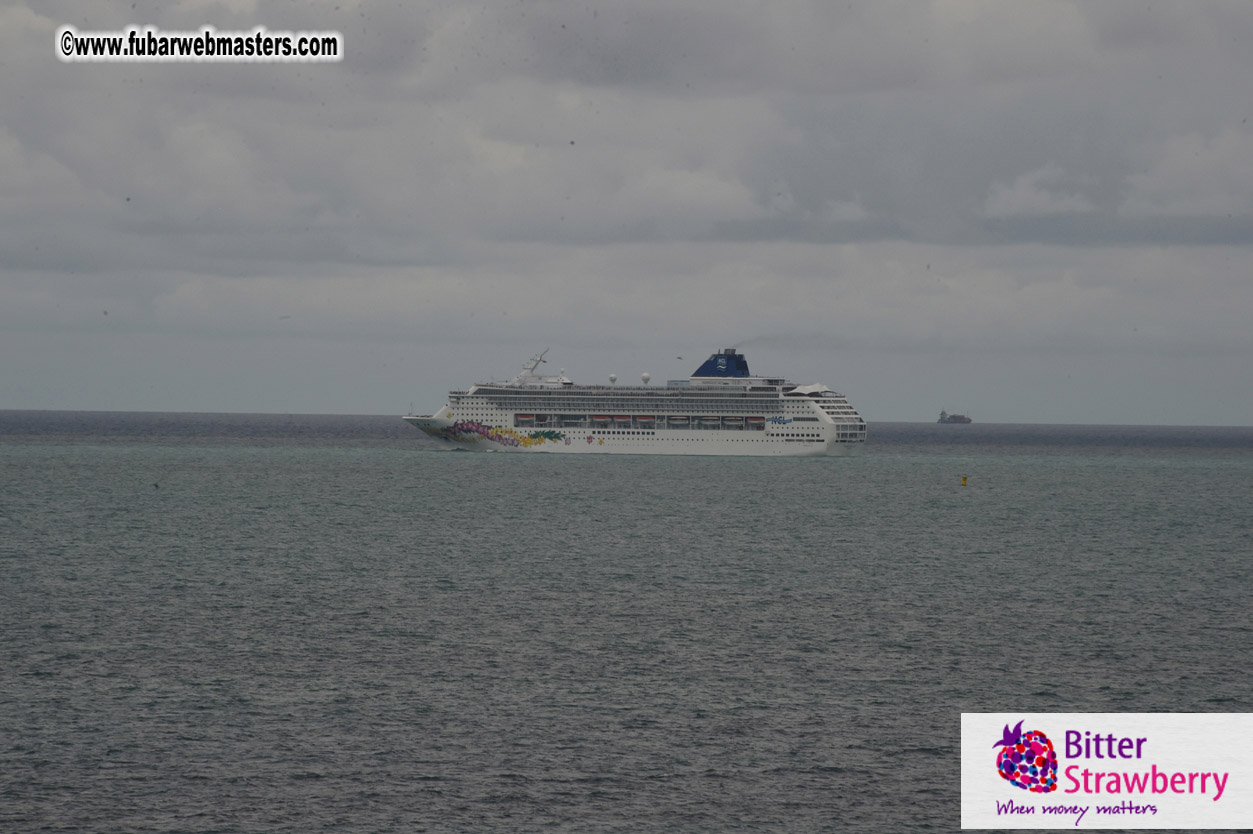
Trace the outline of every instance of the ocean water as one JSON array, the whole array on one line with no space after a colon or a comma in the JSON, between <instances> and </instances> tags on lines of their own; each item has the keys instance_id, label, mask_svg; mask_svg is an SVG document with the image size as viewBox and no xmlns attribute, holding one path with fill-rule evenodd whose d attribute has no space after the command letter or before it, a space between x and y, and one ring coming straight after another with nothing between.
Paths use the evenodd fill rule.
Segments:
<instances>
[{"instance_id":1,"label":"ocean water","mask_svg":"<svg viewBox=\"0 0 1253 834\"><path fill-rule=\"evenodd\" d=\"M394 417L0 412L0 831L149 832L667 831L950 831L959 828L958 719L962 711L1253 711L1253 429L877 424L859 458L767 459L462 454L434 451L423 436Z\"/></svg>"}]
</instances>

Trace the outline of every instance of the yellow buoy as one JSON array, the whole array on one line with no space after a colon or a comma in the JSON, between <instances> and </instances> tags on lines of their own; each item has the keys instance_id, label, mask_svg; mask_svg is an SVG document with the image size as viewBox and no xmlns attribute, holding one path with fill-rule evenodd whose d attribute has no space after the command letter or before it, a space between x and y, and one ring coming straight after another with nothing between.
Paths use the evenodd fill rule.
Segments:
<instances>
[{"instance_id":1,"label":"yellow buoy","mask_svg":"<svg viewBox=\"0 0 1253 834\"><path fill-rule=\"evenodd\" d=\"M967 477L962 475L961 484L963 486L967 485Z\"/></svg>"}]
</instances>

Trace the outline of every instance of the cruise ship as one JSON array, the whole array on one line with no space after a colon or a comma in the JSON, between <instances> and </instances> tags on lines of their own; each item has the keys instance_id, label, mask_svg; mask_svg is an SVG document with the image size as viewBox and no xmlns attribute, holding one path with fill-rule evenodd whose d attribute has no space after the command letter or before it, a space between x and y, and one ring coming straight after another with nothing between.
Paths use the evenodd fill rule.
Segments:
<instances>
[{"instance_id":1,"label":"cruise ship","mask_svg":"<svg viewBox=\"0 0 1253 834\"><path fill-rule=\"evenodd\" d=\"M618 386L613 374L608 385L577 385L563 375L547 376L537 373L547 351L532 357L510 382L478 383L463 391L450 391L447 403L432 416L407 415L403 418L447 448L481 451L688 455L835 456L856 452L866 440L866 423L844 396L821 384L799 385L781 378L752 375L745 357L732 347L711 355L688 379L670 380L665 386L649 386L649 374L641 374L642 385Z\"/></svg>"}]
</instances>

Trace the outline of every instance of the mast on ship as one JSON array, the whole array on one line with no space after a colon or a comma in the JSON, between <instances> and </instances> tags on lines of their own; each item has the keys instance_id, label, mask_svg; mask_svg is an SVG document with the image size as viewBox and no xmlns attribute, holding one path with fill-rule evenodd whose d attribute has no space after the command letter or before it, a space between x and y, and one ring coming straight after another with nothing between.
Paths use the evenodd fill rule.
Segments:
<instances>
[{"instance_id":1,"label":"mast on ship","mask_svg":"<svg viewBox=\"0 0 1253 834\"><path fill-rule=\"evenodd\" d=\"M568 386L574 384L564 376L564 369L556 376L547 376L534 373L539 366L546 363L545 356L549 349L545 349L544 351L534 356L524 364L523 369L508 385L515 387L542 388L554 388Z\"/></svg>"},{"instance_id":2,"label":"mast on ship","mask_svg":"<svg viewBox=\"0 0 1253 834\"><path fill-rule=\"evenodd\" d=\"M549 349L545 349L544 351L534 356L524 364L523 369L513 381L516 383L524 383L529 378L537 378L540 376L534 373L535 369L541 364L547 363L544 357Z\"/></svg>"}]
</instances>

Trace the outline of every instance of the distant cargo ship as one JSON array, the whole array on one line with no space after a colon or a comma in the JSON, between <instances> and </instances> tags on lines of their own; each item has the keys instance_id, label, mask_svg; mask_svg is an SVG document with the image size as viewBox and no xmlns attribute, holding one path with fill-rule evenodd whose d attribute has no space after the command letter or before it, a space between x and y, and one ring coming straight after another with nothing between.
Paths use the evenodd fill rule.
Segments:
<instances>
[{"instance_id":1,"label":"distant cargo ship","mask_svg":"<svg viewBox=\"0 0 1253 834\"><path fill-rule=\"evenodd\" d=\"M942 409L937 423L944 424L967 424L972 423L972 419L968 416L960 414L949 414Z\"/></svg>"}]
</instances>

